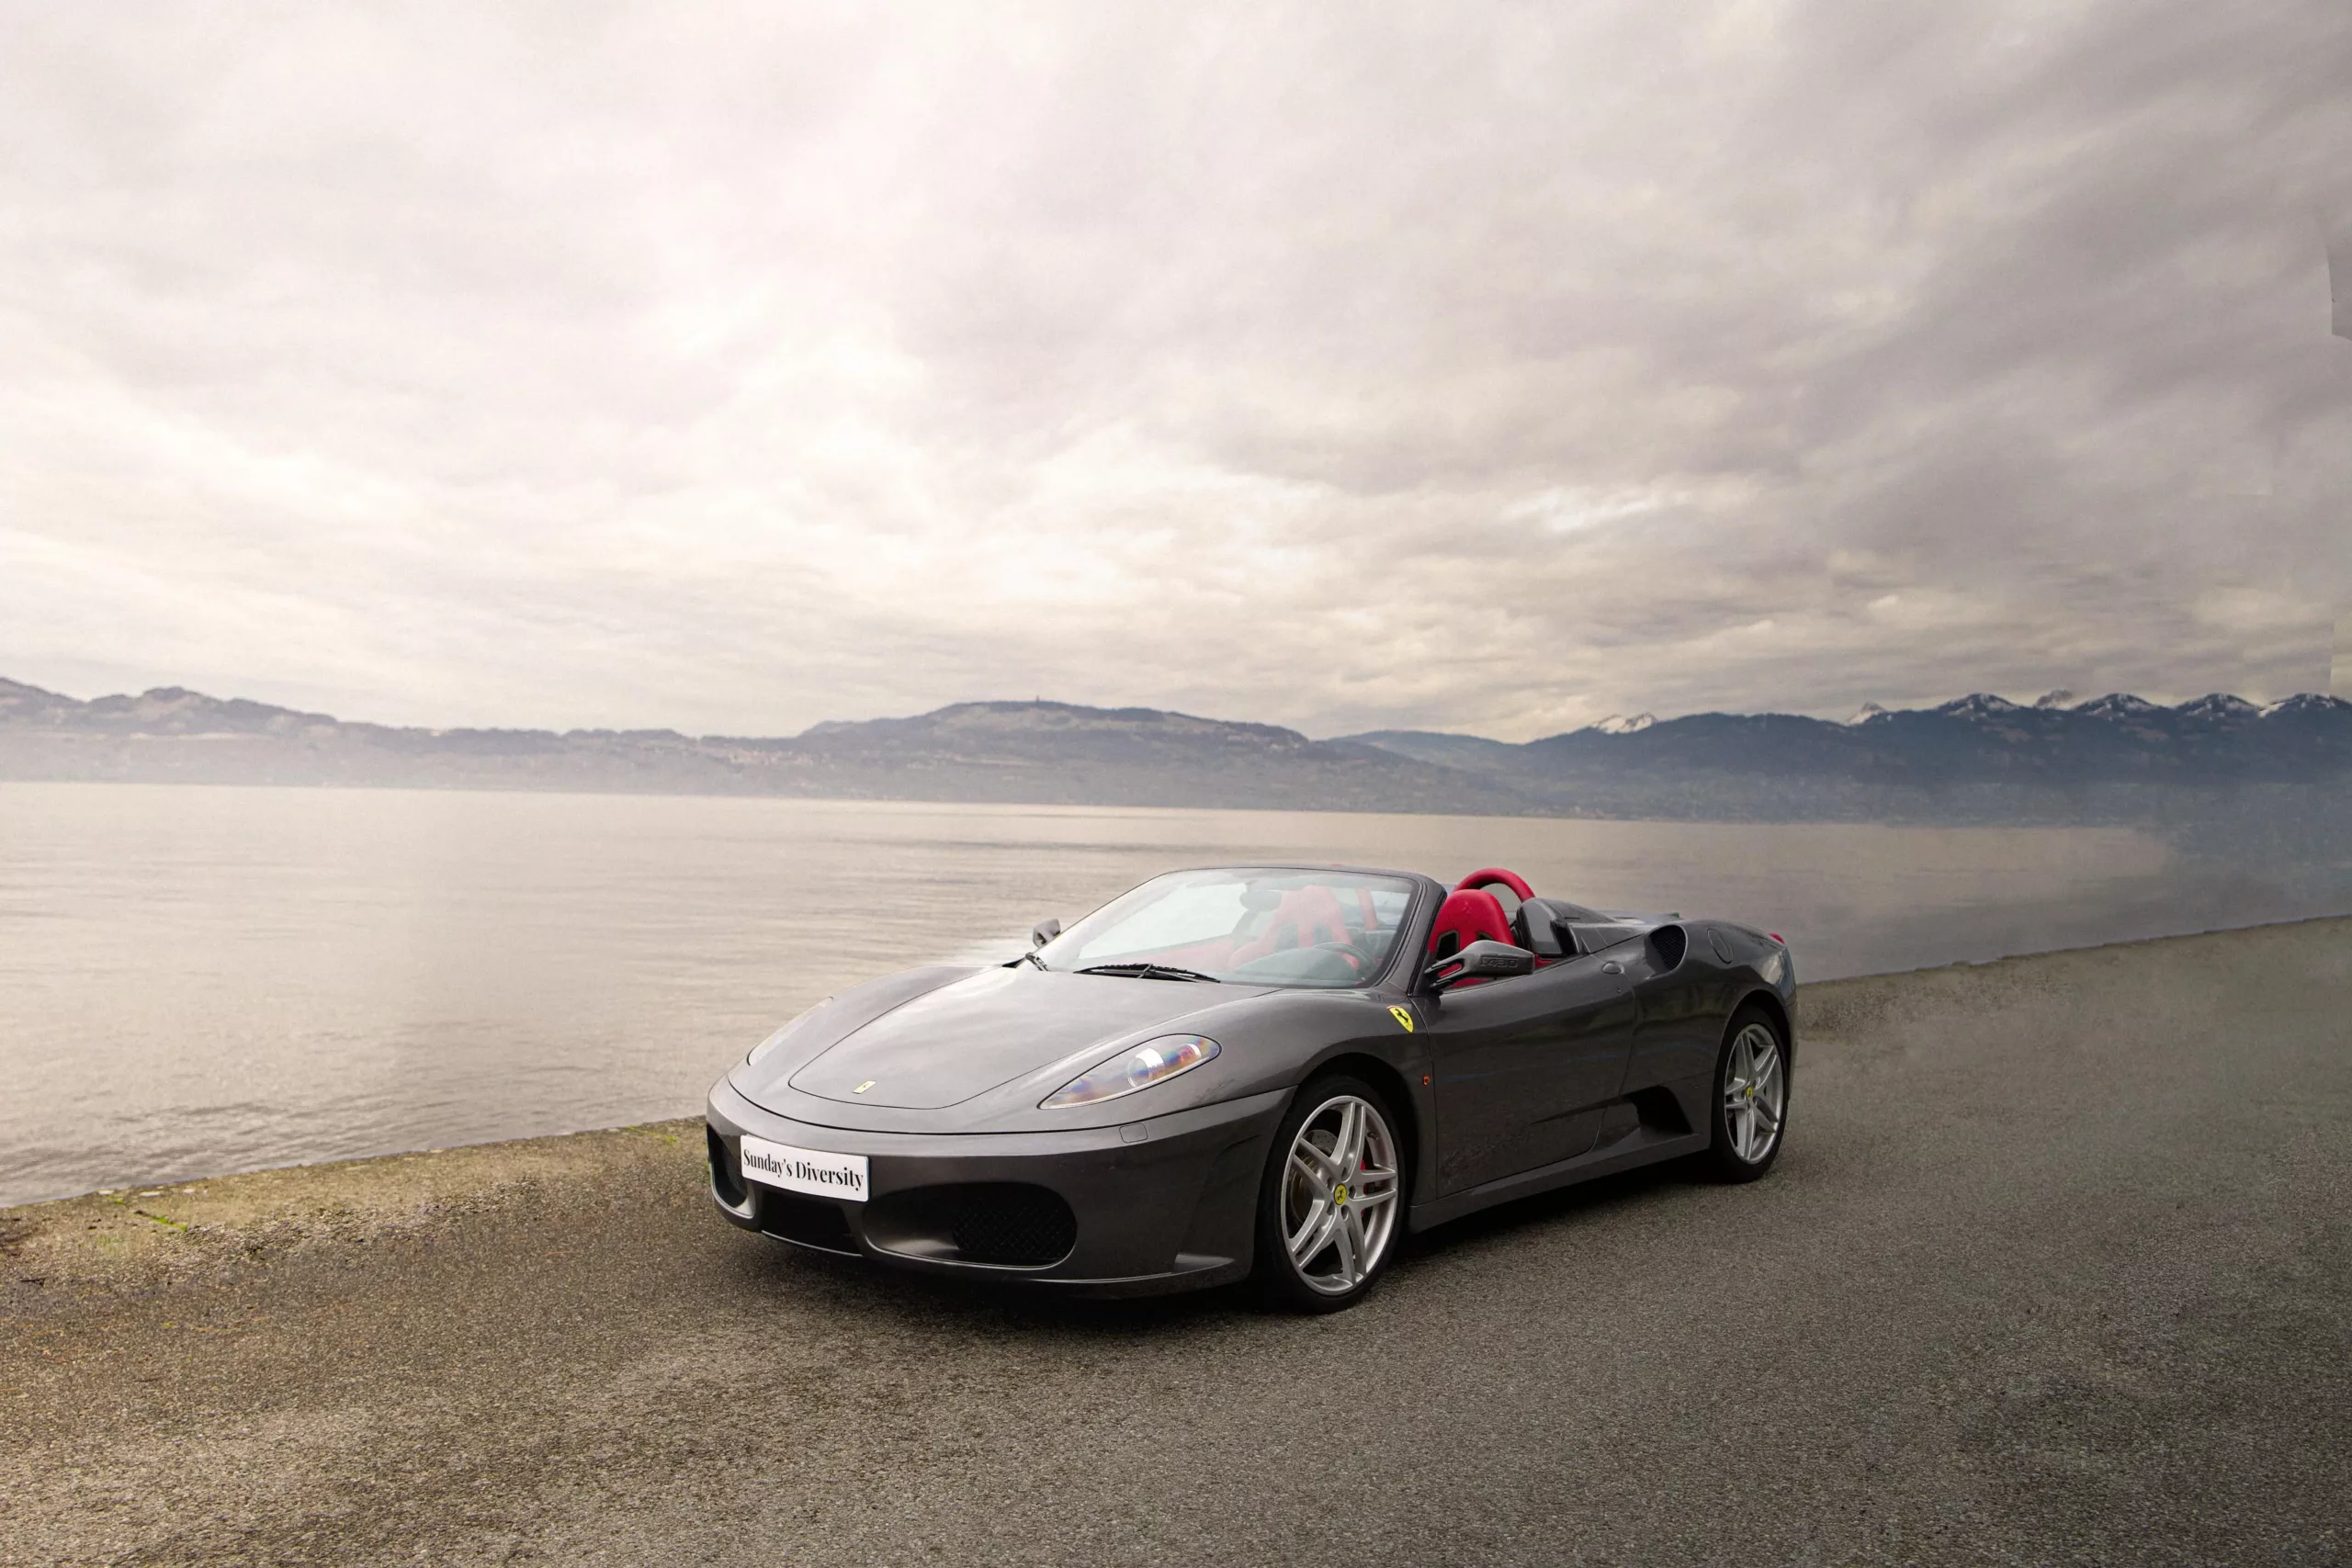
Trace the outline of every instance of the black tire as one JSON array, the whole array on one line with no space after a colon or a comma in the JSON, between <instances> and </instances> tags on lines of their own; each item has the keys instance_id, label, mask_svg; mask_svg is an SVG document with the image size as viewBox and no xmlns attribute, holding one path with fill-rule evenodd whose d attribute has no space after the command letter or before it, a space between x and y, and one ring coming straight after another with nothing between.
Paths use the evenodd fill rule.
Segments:
<instances>
[{"instance_id":1,"label":"black tire","mask_svg":"<svg viewBox=\"0 0 2352 1568\"><path fill-rule=\"evenodd\" d=\"M1385 1271L1402 1239L1409 1179L1400 1122L1386 1093L1352 1075L1330 1074L1302 1086L1280 1123L1268 1153L1259 1200L1255 1266L1259 1287L1270 1306L1317 1314L1344 1310L1363 1298ZM1292 1156L1304 1131L1328 1159L1334 1151L1322 1143L1326 1134L1339 1135L1351 1100L1376 1118L1376 1134L1367 1123L1359 1169L1343 1172L1331 1188L1349 1187L1334 1200L1315 1196L1309 1175L1293 1179ZM1312 1238L1307 1224L1319 1223L1328 1204L1334 1224L1348 1230L1344 1243L1337 1231L1301 1263L1292 1257L1289 1243L1295 1234ZM1369 1230L1377 1230L1368 1268L1344 1255ZM1359 1269L1361 1277L1340 1288L1332 1288Z\"/></svg>"},{"instance_id":2,"label":"black tire","mask_svg":"<svg viewBox=\"0 0 2352 1568\"><path fill-rule=\"evenodd\" d=\"M1769 1172L1784 1146L1791 1086L1789 1043L1784 1031L1766 1008L1751 1004L1736 1012L1726 1030L1713 1082L1709 1111L1711 1144L1700 1159L1707 1173L1717 1180L1736 1183L1757 1180ZM1735 1061L1754 1061L1764 1038L1768 1037L1775 1074L1736 1074ZM1733 1104L1735 1087L1748 1090L1736 1116ZM1769 1143L1759 1137L1769 1117Z\"/></svg>"}]
</instances>

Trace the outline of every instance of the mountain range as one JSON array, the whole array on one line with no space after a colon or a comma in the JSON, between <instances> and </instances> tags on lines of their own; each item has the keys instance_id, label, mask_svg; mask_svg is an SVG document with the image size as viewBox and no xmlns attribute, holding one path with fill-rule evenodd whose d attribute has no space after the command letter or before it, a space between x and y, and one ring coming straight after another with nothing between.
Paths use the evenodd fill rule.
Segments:
<instances>
[{"instance_id":1,"label":"mountain range","mask_svg":"<svg viewBox=\"0 0 2352 1568\"><path fill-rule=\"evenodd\" d=\"M1872 704L1845 724L1785 714L1736 715L1707 713L1657 722L1645 715L1516 745L1450 733L1376 731L1346 738L1426 761L1512 777L1555 782L1581 773L1753 773L1777 777L1824 776L1890 784L2015 783L2061 785L2128 783L2224 784L2252 781L2312 782L2352 768L2352 701L2308 693L2264 706L2222 693L2168 707L2121 693L2071 705L2047 700L2029 705L1981 692L1925 710L1888 710Z\"/></svg>"},{"instance_id":2,"label":"mountain range","mask_svg":"<svg viewBox=\"0 0 2352 1568\"><path fill-rule=\"evenodd\" d=\"M1844 724L1788 714L1637 716L1519 744L1442 731L1382 730L1317 741L1289 728L1142 708L1102 709L1045 701L963 703L912 717L820 724L792 738L692 737L670 730L438 729L379 726L170 687L86 701L0 679L0 778L601 790L1148 806L1193 806L1736 819L2124 820L2175 814L2171 803L2265 785L2336 796L2352 779L2352 701L2310 693L2262 706L2221 693L2169 707L2120 693L2077 704L2058 694L2031 705L1981 693L1923 710L1867 709Z\"/></svg>"}]
</instances>

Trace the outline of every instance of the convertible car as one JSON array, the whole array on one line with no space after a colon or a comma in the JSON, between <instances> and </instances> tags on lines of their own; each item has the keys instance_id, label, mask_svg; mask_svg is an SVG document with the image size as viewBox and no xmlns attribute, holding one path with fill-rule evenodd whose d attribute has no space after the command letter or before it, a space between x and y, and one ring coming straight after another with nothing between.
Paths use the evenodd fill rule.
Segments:
<instances>
[{"instance_id":1,"label":"convertible car","mask_svg":"<svg viewBox=\"0 0 2352 1568\"><path fill-rule=\"evenodd\" d=\"M1117 1295L1209 1286L1255 1274L1276 1302L1313 1312L1351 1305L1377 1281L1403 1235L1509 1200L1647 1163L1689 1156L1731 1182L1763 1176L1784 1138L1792 1058L1793 964L1781 939L1733 923L1603 911L1539 896L1514 873L1482 869L1451 887L1416 873L1257 864L1170 872L1070 926L1041 922L1029 953L1003 965L920 967L842 991L776 1031L710 1090L707 1116L711 1193L729 1221L798 1246L919 1269Z\"/></svg>"}]
</instances>

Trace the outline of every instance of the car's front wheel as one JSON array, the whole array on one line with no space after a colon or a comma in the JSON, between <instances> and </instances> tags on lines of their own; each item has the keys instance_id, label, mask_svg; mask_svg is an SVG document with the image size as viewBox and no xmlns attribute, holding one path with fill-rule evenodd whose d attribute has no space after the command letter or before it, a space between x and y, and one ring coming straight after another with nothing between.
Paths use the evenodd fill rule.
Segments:
<instances>
[{"instance_id":1,"label":"car's front wheel","mask_svg":"<svg viewBox=\"0 0 2352 1568\"><path fill-rule=\"evenodd\" d=\"M1302 1089L1278 1129L1263 1180L1260 1202L1257 1268L1264 1289L1272 1303L1306 1312L1332 1312L1351 1305L1367 1292L1388 1263L1399 1233L1405 1182L1396 1116L1379 1089L1352 1077L1334 1076L1315 1080Z\"/></svg>"}]
</instances>

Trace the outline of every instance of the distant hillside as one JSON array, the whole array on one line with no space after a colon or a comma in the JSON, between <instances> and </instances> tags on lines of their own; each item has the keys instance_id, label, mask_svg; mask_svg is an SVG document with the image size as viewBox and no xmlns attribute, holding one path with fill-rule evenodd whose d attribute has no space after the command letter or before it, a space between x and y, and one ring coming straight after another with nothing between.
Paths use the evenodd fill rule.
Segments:
<instances>
[{"instance_id":1,"label":"distant hillside","mask_svg":"<svg viewBox=\"0 0 2352 1568\"><path fill-rule=\"evenodd\" d=\"M2264 707L2218 693L2170 708L2119 693L2074 705L2020 704L1978 693L1930 709L1889 711L1871 706L1853 723L1838 724L1798 716L1703 714L1634 726L1597 726L1515 746L1466 736L1387 730L1344 738L1412 758L1554 788L1571 782L1717 775L1842 781L1869 785L1928 788L1985 784L2070 788L2119 784L2224 785L2249 782L2310 784L2340 777L2352 768L2352 701L2308 693Z\"/></svg>"},{"instance_id":2,"label":"distant hillside","mask_svg":"<svg viewBox=\"0 0 2352 1568\"><path fill-rule=\"evenodd\" d=\"M1383 731L1317 742L1291 729L1140 708L1102 709L1045 702L962 704L912 717L819 725L790 738L689 737L673 731L434 729L378 726L172 688L84 701L0 679L0 778L595 790L1053 803L1781 820L2149 820L2214 815L2223 795L2255 787L2335 802L2352 781L2352 702L2308 694L2264 708L2222 694L2167 708L2120 694L2074 705L2026 706L1981 694L1927 710L1870 711L1849 725L1777 714L1624 719L1523 744L1428 731Z\"/></svg>"},{"instance_id":3,"label":"distant hillside","mask_svg":"<svg viewBox=\"0 0 2352 1568\"><path fill-rule=\"evenodd\" d=\"M595 790L1057 803L1434 811L1456 809L1465 791L1496 797L1491 809L1527 812L1539 805L1478 778L1353 742L1315 742L1291 729L1145 709L1098 709L1048 702L961 704L911 718L821 724L792 738L688 737L671 730L431 729L377 726L171 688L85 702L0 679L0 778Z\"/></svg>"}]
</instances>

